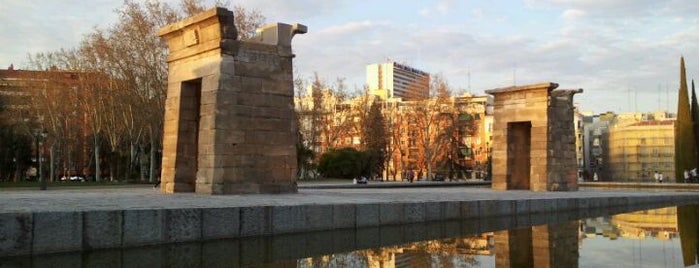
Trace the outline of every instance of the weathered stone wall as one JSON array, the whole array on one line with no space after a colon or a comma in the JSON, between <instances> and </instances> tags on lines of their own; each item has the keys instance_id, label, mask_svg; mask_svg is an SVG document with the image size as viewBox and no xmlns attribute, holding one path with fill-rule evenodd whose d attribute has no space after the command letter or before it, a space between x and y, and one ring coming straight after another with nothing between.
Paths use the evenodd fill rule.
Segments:
<instances>
[{"instance_id":1,"label":"weathered stone wall","mask_svg":"<svg viewBox=\"0 0 699 268\"><path fill-rule=\"evenodd\" d=\"M296 192L296 129L294 116L291 37L296 33L305 33L305 26L280 24L266 26L262 31L262 37L249 41L237 41L232 12L221 8L215 8L165 27L158 32L167 41L170 51L168 58L169 73L164 132L161 189L166 193L183 192L194 192L208 194Z\"/></svg>"},{"instance_id":2,"label":"weathered stone wall","mask_svg":"<svg viewBox=\"0 0 699 268\"><path fill-rule=\"evenodd\" d=\"M553 91L558 85L554 83L537 84L496 89L485 91L489 94L494 95L494 112L492 170L492 188L500 190L525 189L536 191L552 191L577 190L575 154L575 138L574 133L572 95L582 91Z\"/></svg>"},{"instance_id":3,"label":"weathered stone wall","mask_svg":"<svg viewBox=\"0 0 699 268\"><path fill-rule=\"evenodd\" d=\"M550 184L549 189L553 191L564 191L577 190L577 172L575 136L575 130L573 98L574 94L582 92L579 88L578 90L555 90L551 92L551 104L548 113L550 138L548 142L549 151L548 178Z\"/></svg>"}]
</instances>

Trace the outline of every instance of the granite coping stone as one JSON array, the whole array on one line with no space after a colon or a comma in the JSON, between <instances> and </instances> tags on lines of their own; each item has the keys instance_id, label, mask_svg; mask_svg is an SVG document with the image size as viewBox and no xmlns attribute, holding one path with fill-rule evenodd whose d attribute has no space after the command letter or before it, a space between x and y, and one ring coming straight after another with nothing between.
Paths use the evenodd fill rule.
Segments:
<instances>
[{"instance_id":1,"label":"granite coping stone","mask_svg":"<svg viewBox=\"0 0 699 268\"><path fill-rule=\"evenodd\" d=\"M484 221L493 226L511 227L534 223L529 216L539 214L550 215L551 220L564 220L584 216L591 210L598 212L613 212L699 202L699 192L691 191L584 190L573 192L498 191L485 188L452 187L406 188L330 189L300 189L298 194L214 195L186 194L163 194L149 187L112 189L28 191L0 191L0 226L9 226L0 232L0 256L12 256L104 248L116 248L225 238L248 237L343 229L356 229L395 226L435 221L458 220L467 225ZM375 239L391 241L397 237L366 233ZM486 226L467 226L471 228L481 229Z\"/></svg>"}]
</instances>

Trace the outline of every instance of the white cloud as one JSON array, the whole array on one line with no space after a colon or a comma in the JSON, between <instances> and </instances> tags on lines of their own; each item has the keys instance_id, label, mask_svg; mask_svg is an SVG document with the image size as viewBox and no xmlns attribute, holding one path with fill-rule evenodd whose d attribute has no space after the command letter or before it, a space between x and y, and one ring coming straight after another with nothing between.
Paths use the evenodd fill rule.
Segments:
<instances>
[{"instance_id":1,"label":"white cloud","mask_svg":"<svg viewBox=\"0 0 699 268\"><path fill-rule=\"evenodd\" d=\"M565 10L561 16L561 17L565 19L572 20L580 18L585 16L586 12L582 10L576 9L568 9L566 10Z\"/></svg>"}]
</instances>

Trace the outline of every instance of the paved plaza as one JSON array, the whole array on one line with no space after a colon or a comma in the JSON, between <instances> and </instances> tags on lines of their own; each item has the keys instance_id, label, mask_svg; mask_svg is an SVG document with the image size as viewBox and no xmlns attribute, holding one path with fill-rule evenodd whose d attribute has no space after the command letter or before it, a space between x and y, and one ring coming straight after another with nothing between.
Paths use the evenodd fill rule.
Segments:
<instances>
[{"instance_id":1,"label":"paved plaza","mask_svg":"<svg viewBox=\"0 0 699 268\"><path fill-rule=\"evenodd\" d=\"M283 206L353 204L401 203L492 200L567 199L578 199L614 197L631 197L696 196L699 203L699 191L663 190L651 189L641 190L619 189L606 190L587 188L574 192L499 191L481 187L469 187L465 184L445 184L449 187L439 187L434 183L413 184L401 183L381 183L365 187L348 184L301 184L297 194L254 194L232 195L204 195L192 193L164 194L148 186L139 186L102 189L50 189L46 191L32 190L0 191L0 213L23 212L73 211L148 209L173 209L196 208Z\"/></svg>"}]
</instances>

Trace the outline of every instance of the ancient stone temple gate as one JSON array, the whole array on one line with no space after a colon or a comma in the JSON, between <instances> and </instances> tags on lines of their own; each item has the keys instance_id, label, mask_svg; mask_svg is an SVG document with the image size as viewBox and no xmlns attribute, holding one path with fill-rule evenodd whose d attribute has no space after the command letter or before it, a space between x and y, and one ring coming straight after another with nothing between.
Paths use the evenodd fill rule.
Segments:
<instances>
[{"instance_id":1,"label":"ancient stone temple gate","mask_svg":"<svg viewBox=\"0 0 699 268\"><path fill-rule=\"evenodd\" d=\"M291 40L295 33L306 33L306 26L277 23L260 28L260 35L249 41L238 41L232 12L223 8L215 8L160 29L159 35L167 41L170 53L167 59L169 68L164 128L161 190L168 193L181 192L193 192L211 194L296 192L296 127L294 117L292 59Z\"/></svg>"},{"instance_id":2,"label":"ancient stone temple gate","mask_svg":"<svg viewBox=\"0 0 699 268\"><path fill-rule=\"evenodd\" d=\"M538 191L573 191L578 190L574 119L573 95L582 92L582 89L566 90L555 90L559 85L555 83L542 83L531 85L488 90L485 92L494 96L494 112L492 170L492 188L500 190L520 189Z\"/></svg>"}]
</instances>

